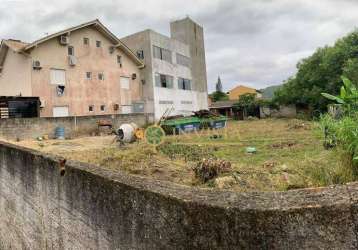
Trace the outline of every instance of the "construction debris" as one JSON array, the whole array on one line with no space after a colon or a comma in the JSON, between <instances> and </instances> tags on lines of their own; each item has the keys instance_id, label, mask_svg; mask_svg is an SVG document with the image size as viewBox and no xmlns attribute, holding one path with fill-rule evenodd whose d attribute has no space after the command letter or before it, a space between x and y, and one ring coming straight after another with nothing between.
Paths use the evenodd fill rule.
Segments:
<instances>
[{"instance_id":1,"label":"construction debris","mask_svg":"<svg viewBox=\"0 0 358 250\"><path fill-rule=\"evenodd\" d=\"M97 121L98 129L97 134L101 136L105 135L109 135L112 134L113 130L112 129L113 125L111 120L100 119L102 120Z\"/></svg>"},{"instance_id":2,"label":"construction debris","mask_svg":"<svg viewBox=\"0 0 358 250\"><path fill-rule=\"evenodd\" d=\"M215 178L220 174L222 173L226 173L231 171L231 163L227 161L223 160L207 159L203 159L203 160L197 163L193 170L195 174L196 178L198 178L201 182L206 183L206 182Z\"/></svg>"}]
</instances>

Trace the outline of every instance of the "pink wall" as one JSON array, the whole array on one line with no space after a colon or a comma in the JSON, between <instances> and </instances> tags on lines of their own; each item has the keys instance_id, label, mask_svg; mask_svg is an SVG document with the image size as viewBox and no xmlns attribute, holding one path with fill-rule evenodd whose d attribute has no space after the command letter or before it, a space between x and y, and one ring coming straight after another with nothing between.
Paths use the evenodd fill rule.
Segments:
<instances>
[{"instance_id":1,"label":"pink wall","mask_svg":"<svg viewBox=\"0 0 358 250\"><path fill-rule=\"evenodd\" d=\"M111 55L109 48L113 43L96 30L91 28L85 28L71 33L69 45L74 47L77 62L76 66L70 66L68 62L68 48L59 44L58 38L53 39L39 45L31 51L31 56L33 60L39 60L42 66L42 70L32 70L32 94L35 96L40 96L45 105L41 112L41 116L52 116L53 107L58 106L69 106L69 115L73 116L121 113L121 108L117 111L114 110L114 104L121 104L121 99L126 95L121 95L120 80L121 76L131 77L134 72L138 77L134 80L130 79L130 89L132 101L141 100L141 81L139 68L130 58L119 49L115 50ZM66 70L66 79L65 92L63 96L59 97L56 91L56 85L50 84L50 68ZM97 80L99 72L103 72L105 77L105 81ZM122 69L117 62L117 55L122 56ZM84 45L83 41L84 36L90 39L90 45ZM92 80L86 80L86 72L92 72ZM90 105L94 105L94 111L90 112L88 108ZM104 112L100 110L101 104L107 107ZM97 40L101 41L101 48L96 47Z\"/></svg>"}]
</instances>

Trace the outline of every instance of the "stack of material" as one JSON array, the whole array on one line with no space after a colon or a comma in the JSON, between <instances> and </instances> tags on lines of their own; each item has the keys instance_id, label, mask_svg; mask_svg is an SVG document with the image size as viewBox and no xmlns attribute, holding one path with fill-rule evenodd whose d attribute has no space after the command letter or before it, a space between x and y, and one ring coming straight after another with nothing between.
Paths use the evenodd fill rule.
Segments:
<instances>
[{"instance_id":1,"label":"stack of material","mask_svg":"<svg viewBox=\"0 0 358 250\"><path fill-rule=\"evenodd\" d=\"M0 102L0 119L3 118L9 118L9 111L8 106L6 102Z\"/></svg>"},{"instance_id":2,"label":"stack of material","mask_svg":"<svg viewBox=\"0 0 358 250\"><path fill-rule=\"evenodd\" d=\"M9 109L6 107L1 107L0 105L0 119L7 118L9 118Z\"/></svg>"},{"instance_id":3,"label":"stack of material","mask_svg":"<svg viewBox=\"0 0 358 250\"><path fill-rule=\"evenodd\" d=\"M105 135L109 135L112 134L113 131L112 126L113 128L112 121L110 120L106 120L102 119L97 122L98 128L97 134L101 136Z\"/></svg>"}]
</instances>

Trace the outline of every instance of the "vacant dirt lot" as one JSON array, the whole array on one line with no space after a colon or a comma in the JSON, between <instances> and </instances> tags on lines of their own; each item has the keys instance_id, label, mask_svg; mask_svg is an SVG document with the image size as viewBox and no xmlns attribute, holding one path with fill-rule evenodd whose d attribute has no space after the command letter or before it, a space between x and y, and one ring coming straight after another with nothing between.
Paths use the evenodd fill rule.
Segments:
<instances>
[{"instance_id":1,"label":"vacant dirt lot","mask_svg":"<svg viewBox=\"0 0 358 250\"><path fill-rule=\"evenodd\" d=\"M154 147L143 142L137 142L123 146L113 143L113 136L79 138L70 140L23 141L14 143L42 151L59 155L69 159L92 163L116 171L125 171L131 174L147 176L151 178L171 181L186 185L197 185L203 187L229 189L238 191L269 190L284 190L305 187L321 186L343 182L338 177L344 167L335 150L325 151L322 145L322 134L312 122L297 120L268 120L229 122L227 129L202 131L196 133L177 136L167 136L164 143L158 147ZM204 182L195 176L193 169L202 159L219 159L227 161L231 164L230 168L218 173L216 177ZM247 147L255 148L257 153L247 153Z\"/></svg>"}]
</instances>

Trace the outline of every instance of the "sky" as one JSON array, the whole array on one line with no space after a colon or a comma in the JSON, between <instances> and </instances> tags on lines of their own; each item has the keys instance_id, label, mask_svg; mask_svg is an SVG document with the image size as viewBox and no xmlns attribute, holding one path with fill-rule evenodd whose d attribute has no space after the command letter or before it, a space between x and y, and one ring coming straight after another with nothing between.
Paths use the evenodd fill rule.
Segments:
<instances>
[{"instance_id":1,"label":"sky","mask_svg":"<svg viewBox=\"0 0 358 250\"><path fill-rule=\"evenodd\" d=\"M102 0L63 0L59 1L45 0L0 0L0 38L12 38L30 42L41 37L84 22L98 18L105 25L119 38L149 28L169 36L169 22L189 16L204 27L209 92L214 90L219 75L225 90L229 90L239 84L253 87L259 89L267 86L280 84L296 72L296 64L302 59L312 54L316 48L334 44L335 40L354 30L358 24L358 0L352 0L129 0Z\"/></svg>"}]
</instances>

